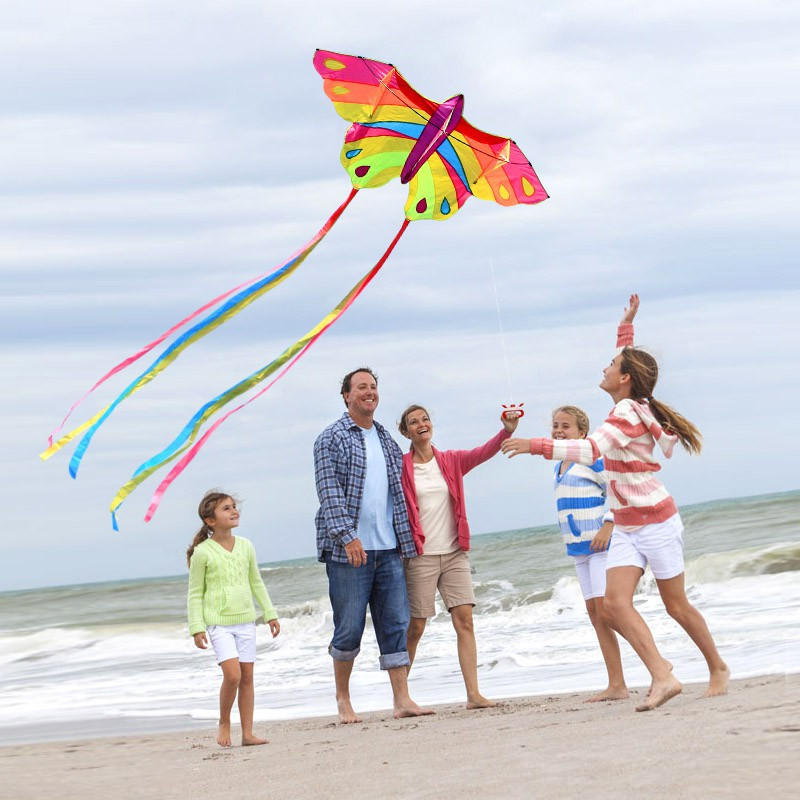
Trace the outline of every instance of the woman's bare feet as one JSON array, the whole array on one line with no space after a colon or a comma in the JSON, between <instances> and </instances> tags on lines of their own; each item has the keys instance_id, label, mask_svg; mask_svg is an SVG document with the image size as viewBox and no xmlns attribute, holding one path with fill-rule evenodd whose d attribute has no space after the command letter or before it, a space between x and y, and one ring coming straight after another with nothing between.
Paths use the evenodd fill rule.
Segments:
<instances>
[{"instance_id":1,"label":"woman's bare feet","mask_svg":"<svg viewBox=\"0 0 800 800\"><path fill-rule=\"evenodd\" d=\"M219 722L217 738L217 742L220 747L231 747L230 722Z\"/></svg>"},{"instance_id":2,"label":"woman's bare feet","mask_svg":"<svg viewBox=\"0 0 800 800\"><path fill-rule=\"evenodd\" d=\"M268 740L257 737L252 734L246 736L242 735L242 746L253 746L264 745L268 743Z\"/></svg>"},{"instance_id":3,"label":"woman's bare feet","mask_svg":"<svg viewBox=\"0 0 800 800\"><path fill-rule=\"evenodd\" d=\"M338 714L340 724L347 724L358 723L362 721L360 717L357 716L352 706L349 698L346 698L337 700Z\"/></svg>"},{"instance_id":4,"label":"woman's bare feet","mask_svg":"<svg viewBox=\"0 0 800 800\"><path fill-rule=\"evenodd\" d=\"M652 710L662 705L682 692L682 684L670 673L666 678L658 680L654 680L650 688L646 701L642 704L636 707L636 712Z\"/></svg>"},{"instance_id":5,"label":"woman's bare feet","mask_svg":"<svg viewBox=\"0 0 800 800\"><path fill-rule=\"evenodd\" d=\"M711 672L710 675L709 686L705 696L709 697L727 694L730 677L730 670L725 664L722 669Z\"/></svg>"},{"instance_id":6,"label":"woman's bare feet","mask_svg":"<svg viewBox=\"0 0 800 800\"><path fill-rule=\"evenodd\" d=\"M418 706L413 700L409 699L401 705L395 705L393 715L395 719L397 719L435 714L434 709L425 708Z\"/></svg>"},{"instance_id":7,"label":"woman's bare feet","mask_svg":"<svg viewBox=\"0 0 800 800\"><path fill-rule=\"evenodd\" d=\"M499 704L495 701L488 699L478 693L477 695L467 699L466 708L468 710L473 710L477 709L497 707Z\"/></svg>"},{"instance_id":8,"label":"woman's bare feet","mask_svg":"<svg viewBox=\"0 0 800 800\"><path fill-rule=\"evenodd\" d=\"M585 700L584 702L589 703L611 701L629 699L629 693L626 686L621 687L609 687L605 690Z\"/></svg>"}]
</instances>

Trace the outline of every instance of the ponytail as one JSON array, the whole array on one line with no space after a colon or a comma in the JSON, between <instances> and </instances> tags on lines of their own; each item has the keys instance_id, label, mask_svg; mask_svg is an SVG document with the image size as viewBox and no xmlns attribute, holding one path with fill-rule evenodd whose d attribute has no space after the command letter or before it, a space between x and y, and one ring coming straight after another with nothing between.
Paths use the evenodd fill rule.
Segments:
<instances>
[{"instance_id":1,"label":"ponytail","mask_svg":"<svg viewBox=\"0 0 800 800\"><path fill-rule=\"evenodd\" d=\"M199 529L186 553L187 559L187 566L190 566L193 553L196 547L202 542L209 538L212 531L206 523L203 523L202 527Z\"/></svg>"},{"instance_id":2,"label":"ponytail","mask_svg":"<svg viewBox=\"0 0 800 800\"><path fill-rule=\"evenodd\" d=\"M685 417L669 406L652 396L658 377L658 366L654 357L645 351L632 347L624 347L621 352L620 368L622 373L629 375L631 380L631 399L646 399L655 418L666 432L676 436L681 444L689 453L700 454L702 447L702 435L696 426Z\"/></svg>"},{"instance_id":3,"label":"ponytail","mask_svg":"<svg viewBox=\"0 0 800 800\"><path fill-rule=\"evenodd\" d=\"M666 432L676 435L682 446L691 454L700 454L702 447L702 435L697 427L685 417L669 406L653 397L649 397L648 402L653 415Z\"/></svg>"}]
</instances>

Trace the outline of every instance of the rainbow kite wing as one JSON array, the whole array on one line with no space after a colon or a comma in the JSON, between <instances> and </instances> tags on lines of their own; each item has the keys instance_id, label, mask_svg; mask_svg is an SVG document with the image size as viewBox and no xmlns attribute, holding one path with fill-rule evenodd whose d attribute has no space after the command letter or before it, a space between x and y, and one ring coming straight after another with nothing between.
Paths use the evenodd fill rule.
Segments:
<instances>
[{"instance_id":1,"label":"rainbow kite wing","mask_svg":"<svg viewBox=\"0 0 800 800\"><path fill-rule=\"evenodd\" d=\"M507 205L539 203L548 196L527 158L513 141L478 130L460 116L460 105L457 110L458 121L452 129L444 129L437 119L437 111L462 98L455 97L441 105L420 95L391 64L318 49L314 58L314 66L323 78L324 89L340 116L353 123L346 133L340 159L356 188L376 188L401 175L416 144L434 126L442 139L435 150L423 161L409 181L409 193L405 208L406 219L447 219L463 206L470 195Z\"/></svg>"}]
</instances>

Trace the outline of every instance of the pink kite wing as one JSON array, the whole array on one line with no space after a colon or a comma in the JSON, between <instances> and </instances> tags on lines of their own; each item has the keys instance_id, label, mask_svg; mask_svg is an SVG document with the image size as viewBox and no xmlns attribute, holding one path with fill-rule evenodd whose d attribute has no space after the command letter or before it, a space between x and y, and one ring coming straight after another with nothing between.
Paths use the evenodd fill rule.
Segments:
<instances>
[{"instance_id":1,"label":"pink kite wing","mask_svg":"<svg viewBox=\"0 0 800 800\"><path fill-rule=\"evenodd\" d=\"M313 60L314 66L323 79L323 88L338 113L346 120L352 122L367 123L379 120L397 120L426 123L440 105L421 95L407 82L393 65L366 58L317 49Z\"/></svg>"}]
</instances>

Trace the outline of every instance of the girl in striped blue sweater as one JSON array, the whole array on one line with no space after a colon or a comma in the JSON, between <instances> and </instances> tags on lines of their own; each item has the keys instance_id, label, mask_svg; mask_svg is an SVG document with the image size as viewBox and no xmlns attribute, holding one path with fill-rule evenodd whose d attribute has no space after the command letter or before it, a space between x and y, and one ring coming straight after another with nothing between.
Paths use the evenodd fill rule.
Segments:
<instances>
[{"instance_id":1,"label":"girl in striped blue sweater","mask_svg":"<svg viewBox=\"0 0 800 800\"><path fill-rule=\"evenodd\" d=\"M601 457L590 466L568 461L560 461L555 466L554 480L559 523L568 554L573 559L589 617L597 635L608 675L608 687L586 701L591 702L625 699L629 696L623 673L618 641L615 633L606 621L603 604L606 585L605 578L607 552L613 527L611 515L603 513L606 496L606 482L603 467L603 461ZM569 439L586 438L590 429L588 416L576 406L561 406L552 413L552 439Z\"/></svg>"}]
</instances>

